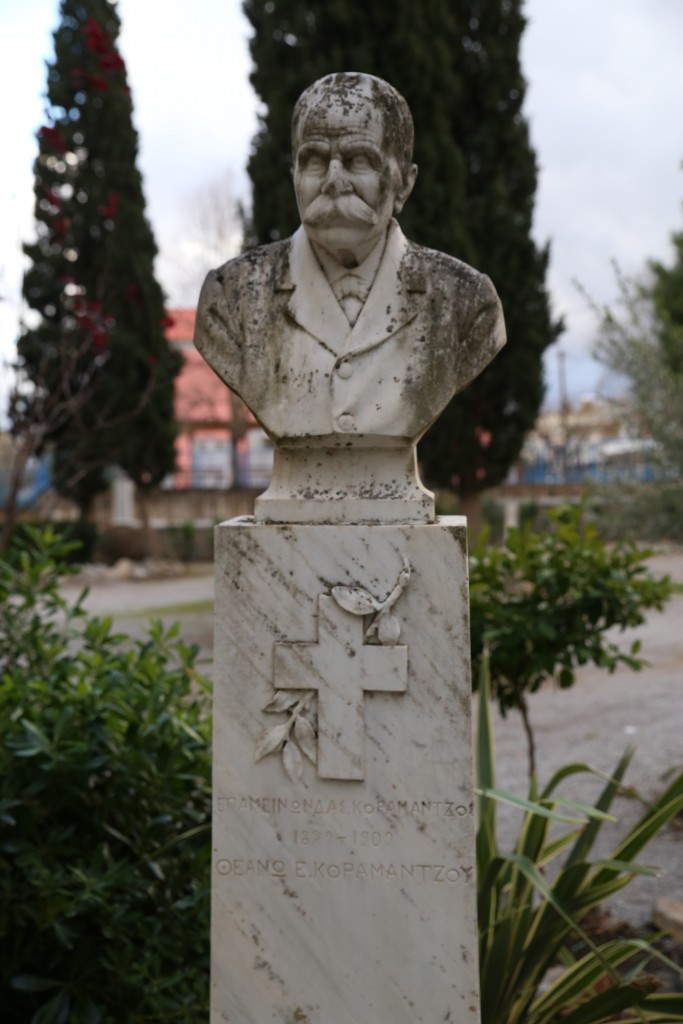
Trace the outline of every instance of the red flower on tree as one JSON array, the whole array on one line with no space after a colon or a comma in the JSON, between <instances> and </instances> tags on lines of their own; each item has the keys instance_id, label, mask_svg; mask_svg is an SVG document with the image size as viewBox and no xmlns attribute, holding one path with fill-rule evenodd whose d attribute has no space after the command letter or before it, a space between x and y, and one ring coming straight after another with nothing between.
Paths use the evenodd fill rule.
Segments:
<instances>
[{"instance_id":1,"label":"red flower on tree","mask_svg":"<svg viewBox=\"0 0 683 1024\"><path fill-rule=\"evenodd\" d=\"M93 74L88 73L86 76L88 83L94 87L98 91L102 92L106 91L109 87L106 81L102 78Z\"/></svg>"},{"instance_id":2,"label":"red flower on tree","mask_svg":"<svg viewBox=\"0 0 683 1024\"><path fill-rule=\"evenodd\" d=\"M45 194L45 198L51 207L55 208L55 212L59 212L59 211L63 204L63 200L59 194L52 188L48 188ZM51 216L53 211L48 211Z\"/></svg>"},{"instance_id":3,"label":"red flower on tree","mask_svg":"<svg viewBox=\"0 0 683 1024\"><path fill-rule=\"evenodd\" d=\"M105 218L114 220L117 215L120 203L120 195L114 192L110 192L105 205L101 207L101 213Z\"/></svg>"},{"instance_id":4,"label":"red flower on tree","mask_svg":"<svg viewBox=\"0 0 683 1024\"><path fill-rule=\"evenodd\" d=\"M66 235L71 225L71 219L68 217L62 217L54 220L52 223L52 229L56 235L62 238Z\"/></svg>"},{"instance_id":5,"label":"red flower on tree","mask_svg":"<svg viewBox=\"0 0 683 1024\"><path fill-rule=\"evenodd\" d=\"M101 77L79 67L70 69L69 73L74 80L76 86L81 88L91 86L96 90L102 92L107 91L109 87L107 82Z\"/></svg>"},{"instance_id":6,"label":"red flower on tree","mask_svg":"<svg viewBox=\"0 0 683 1024\"><path fill-rule=\"evenodd\" d=\"M85 37L85 46L92 52L100 54L110 53L112 45L110 36L97 20L94 16L89 16L84 23L81 30Z\"/></svg>"},{"instance_id":7,"label":"red flower on tree","mask_svg":"<svg viewBox=\"0 0 683 1024\"><path fill-rule=\"evenodd\" d=\"M61 155L66 152L66 139L64 134L61 130L48 126L43 126L38 130L38 135L43 145L50 148L57 153Z\"/></svg>"},{"instance_id":8,"label":"red flower on tree","mask_svg":"<svg viewBox=\"0 0 683 1024\"><path fill-rule=\"evenodd\" d=\"M92 347L98 349L104 348L108 340L108 334L115 324L114 318L110 315L105 313L101 302L97 300L88 300L79 295L73 302L73 314L79 326L89 338Z\"/></svg>"},{"instance_id":9,"label":"red flower on tree","mask_svg":"<svg viewBox=\"0 0 683 1024\"><path fill-rule=\"evenodd\" d=\"M103 72L108 74L117 71L125 69L125 63L118 53L112 52L102 56L100 60L100 68Z\"/></svg>"},{"instance_id":10,"label":"red flower on tree","mask_svg":"<svg viewBox=\"0 0 683 1024\"><path fill-rule=\"evenodd\" d=\"M110 35L106 32L95 18L91 16L86 21L82 27L82 31L85 36L85 45L88 50L97 55L99 67L103 73L108 74L125 69L125 62L114 49Z\"/></svg>"}]
</instances>

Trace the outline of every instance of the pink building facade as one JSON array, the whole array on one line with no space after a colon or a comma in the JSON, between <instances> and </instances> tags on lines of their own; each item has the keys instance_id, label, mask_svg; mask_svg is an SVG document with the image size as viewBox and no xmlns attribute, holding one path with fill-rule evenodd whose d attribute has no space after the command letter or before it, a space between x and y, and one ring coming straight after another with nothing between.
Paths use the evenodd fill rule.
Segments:
<instances>
[{"instance_id":1,"label":"pink building facade","mask_svg":"<svg viewBox=\"0 0 683 1024\"><path fill-rule=\"evenodd\" d=\"M195 348L193 342L195 311L190 309L169 310L169 317L173 322L166 330L166 338L183 356L183 366L176 380L175 397L175 416L180 428L176 441L176 469L166 486L176 489L201 488L228 488L233 486L256 487L267 486L272 468L272 445L252 415L237 396L233 395L208 366Z\"/></svg>"}]
</instances>

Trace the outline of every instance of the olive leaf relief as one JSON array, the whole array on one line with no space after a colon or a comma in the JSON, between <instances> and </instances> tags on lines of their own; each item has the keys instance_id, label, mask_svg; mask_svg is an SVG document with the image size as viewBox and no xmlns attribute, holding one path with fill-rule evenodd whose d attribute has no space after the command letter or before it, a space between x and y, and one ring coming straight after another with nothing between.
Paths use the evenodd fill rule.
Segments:
<instances>
[{"instance_id":1,"label":"olive leaf relief","mask_svg":"<svg viewBox=\"0 0 683 1024\"><path fill-rule=\"evenodd\" d=\"M303 760L302 753L315 764L317 760L317 733L314 725L305 715L316 691L286 691L278 690L262 710L268 713L287 713L288 717L285 722L263 730L256 743L255 762L272 753L282 752L283 765L289 778L295 783L301 778L303 771Z\"/></svg>"},{"instance_id":2,"label":"olive leaf relief","mask_svg":"<svg viewBox=\"0 0 683 1024\"><path fill-rule=\"evenodd\" d=\"M379 601L367 590L358 586L336 586L331 589L332 596L339 606L352 614L362 616L373 615L365 631L364 636L365 640L374 640L381 645L392 646L398 644L401 634L401 624L399 619L390 611L407 586L411 575L411 567L407 557L403 555L403 567L400 572L395 585L383 601Z\"/></svg>"}]
</instances>

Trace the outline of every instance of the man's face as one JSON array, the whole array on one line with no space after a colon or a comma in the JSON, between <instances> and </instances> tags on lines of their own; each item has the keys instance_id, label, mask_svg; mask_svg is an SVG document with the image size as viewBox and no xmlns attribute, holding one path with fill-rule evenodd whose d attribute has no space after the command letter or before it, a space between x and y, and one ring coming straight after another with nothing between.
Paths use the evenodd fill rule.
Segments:
<instances>
[{"instance_id":1,"label":"man's face","mask_svg":"<svg viewBox=\"0 0 683 1024\"><path fill-rule=\"evenodd\" d=\"M294 186L299 213L309 238L345 266L352 266L361 262L385 233L402 188L402 179L396 159L384 150L382 114L364 97L358 97L352 106L331 102L322 104L305 115L299 128L294 171Z\"/></svg>"}]
</instances>

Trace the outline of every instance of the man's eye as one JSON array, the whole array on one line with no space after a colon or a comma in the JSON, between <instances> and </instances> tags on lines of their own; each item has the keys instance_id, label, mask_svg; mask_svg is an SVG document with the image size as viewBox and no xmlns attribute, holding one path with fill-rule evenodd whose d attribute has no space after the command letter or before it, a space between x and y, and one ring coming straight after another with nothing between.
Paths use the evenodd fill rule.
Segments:
<instances>
[{"instance_id":1,"label":"man's eye","mask_svg":"<svg viewBox=\"0 0 683 1024\"><path fill-rule=\"evenodd\" d=\"M320 154L310 153L300 157L300 163L303 169L310 173L325 173L326 169L326 161Z\"/></svg>"},{"instance_id":2,"label":"man's eye","mask_svg":"<svg viewBox=\"0 0 683 1024\"><path fill-rule=\"evenodd\" d=\"M354 172L360 172L372 169L372 162L367 154L361 153L357 153L348 157L345 162L348 169Z\"/></svg>"}]
</instances>

